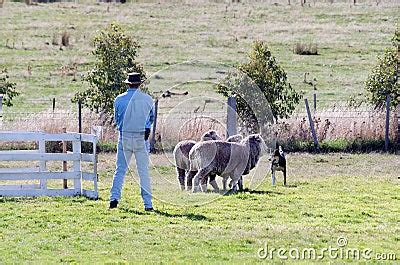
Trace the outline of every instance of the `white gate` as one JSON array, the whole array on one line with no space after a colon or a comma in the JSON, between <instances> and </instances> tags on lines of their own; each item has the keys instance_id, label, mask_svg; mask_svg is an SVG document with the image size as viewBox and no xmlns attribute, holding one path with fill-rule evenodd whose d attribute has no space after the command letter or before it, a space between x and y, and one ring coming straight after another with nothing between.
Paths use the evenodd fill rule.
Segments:
<instances>
[{"instance_id":1,"label":"white gate","mask_svg":"<svg viewBox=\"0 0 400 265\"><path fill-rule=\"evenodd\" d=\"M53 134L33 132L0 132L0 142L38 142L38 150L12 150L0 151L0 182L7 182L4 184L0 185L0 196L77 196L81 195L94 199L98 199L97 174L97 159L96 150L97 138L95 135L78 133L69 133ZM46 142L61 141L72 142L72 152L62 153L46 153ZM72 161L72 166L71 170L63 171L49 171L46 165L46 161L60 161L60 166L63 161ZM48 180L60 180L58 184L62 184L62 179L73 180L73 188L56 188L57 181L48 182ZM89 142L93 144L93 153L81 153L82 142ZM82 162L91 162L92 172L84 172L82 169ZM93 189L83 189L84 181L89 181L93 183ZM21 163L25 165L33 164L39 162L37 167L20 167ZM3 167L8 163L19 163L17 167ZM12 161L23 161L23 162L10 162ZM35 184L26 182L36 182Z\"/></svg>"}]
</instances>

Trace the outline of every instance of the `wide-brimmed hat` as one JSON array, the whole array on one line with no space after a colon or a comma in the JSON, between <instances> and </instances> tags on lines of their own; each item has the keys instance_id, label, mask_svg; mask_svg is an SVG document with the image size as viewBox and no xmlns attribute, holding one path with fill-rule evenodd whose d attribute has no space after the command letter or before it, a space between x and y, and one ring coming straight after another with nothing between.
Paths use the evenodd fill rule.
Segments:
<instances>
[{"instance_id":1,"label":"wide-brimmed hat","mask_svg":"<svg viewBox=\"0 0 400 265\"><path fill-rule=\"evenodd\" d=\"M141 77L139 73L135 72L131 72L133 73L128 73L128 76L126 80L124 80L124 83L129 84L133 84L133 85L137 84L138 85L142 83Z\"/></svg>"}]
</instances>

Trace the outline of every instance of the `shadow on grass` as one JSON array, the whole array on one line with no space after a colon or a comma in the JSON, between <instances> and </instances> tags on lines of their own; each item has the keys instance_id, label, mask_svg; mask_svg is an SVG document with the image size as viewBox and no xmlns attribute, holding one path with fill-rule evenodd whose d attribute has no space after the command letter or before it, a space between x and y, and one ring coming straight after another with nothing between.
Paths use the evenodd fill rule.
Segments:
<instances>
[{"instance_id":1,"label":"shadow on grass","mask_svg":"<svg viewBox=\"0 0 400 265\"><path fill-rule=\"evenodd\" d=\"M154 213L161 216L171 218L186 218L190 220L197 221L209 221L209 220L206 216L198 214L189 213L181 214L172 214L165 211L155 210L153 212L149 212L141 211L133 209L125 208L120 208L121 211L126 213L138 215L150 215Z\"/></svg>"},{"instance_id":2,"label":"shadow on grass","mask_svg":"<svg viewBox=\"0 0 400 265\"><path fill-rule=\"evenodd\" d=\"M223 196L229 196L237 194L246 193L252 194L269 195L282 195L283 193L275 191L269 191L255 190L251 190L247 188L246 188L241 191L235 192L234 192L231 190L228 191L223 193Z\"/></svg>"},{"instance_id":3,"label":"shadow on grass","mask_svg":"<svg viewBox=\"0 0 400 265\"><path fill-rule=\"evenodd\" d=\"M171 214L169 213L164 211L154 210L154 214L155 213L162 216L172 218L186 218L193 221L205 221L205 220L209 221L209 220L206 216L198 214L189 213L181 214Z\"/></svg>"},{"instance_id":4,"label":"shadow on grass","mask_svg":"<svg viewBox=\"0 0 400 265\"><path fill-rule=\"evenodd\" d=\"M122 208L119 208L121 212L132 214L139 215L147 215L151 213L149 212L139 211L134 209L124 208L120 207Z\"/></svg>"}]
</instances>

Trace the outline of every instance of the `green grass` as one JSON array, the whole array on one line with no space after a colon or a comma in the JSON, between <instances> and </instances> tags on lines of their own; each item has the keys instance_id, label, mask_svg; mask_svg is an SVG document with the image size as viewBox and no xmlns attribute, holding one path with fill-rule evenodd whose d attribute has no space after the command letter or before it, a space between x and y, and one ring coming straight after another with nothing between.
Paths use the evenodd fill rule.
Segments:
<instances>
[{"instance_id":1,"label":"green grass","mask_svg":"<svg viewBox=\"0 0 400 265\"><path fill-rule=\"evenodd\" d=\"M238 4L228 4L216 1L179 3L174 1L162 1L158 3L140 1L123 5L115 4L89 4L67 3L41 4L37 6L27 6L22 3L6 2L0 12L0 51L1 57L0 68L7 68L12 81L16 82L22 94L15 102L15 107L11 110L21 110L34 106L26 99L46 99L57 98L57 107L63 108L69 105L69 100L75 92L86 88L88 84L82 81L82 77L90 68L94 58L90 53L93 48L89 43L96 31L114 20L120 23L142 46L138 58L149 74L153 73L173 64L189 60L200 60L213 61L231 66L244 61L253 41L257 39L264 39L269 44L274 54L288 73L289 80L296 89L308 92L313 88L303 82L303 74L310 71L310 79L316 78L320 99L342 99L363 91L363 83L377 58L389 44L398 20L399 5L382 3L378 7L373 0L352 7L347 3L324 4L320 3L304 8L297 4L288 6L284 0L278 5L249 1ZM312 42L318 44L319 56L301 56L293 53L293 47L298 42ZM187 65L184 72L177 72L172 81L177 83L190 73L196 73L201 79L210 76L202 69ZM51 45L53 35L57 34L60 40L62 31L68 31L71 36L71 46L62 50L57 46ZM78 63L78 80L74 83L71 76L62 76L60 68L74 63ZM189 89L192 95L207 92L210 96L214 95L211 84ZM154 91L165 90L170 84L169 80L163 79L161 83L154 81L149 87ZM27 71L28 65L32 65L32 75L28 76ZM39 110L47 107L38 105ZM51 107L50 99L47 108Z\"/></svg>"},{"instance_id":2,"label":"green grass","mask_svg":"<svg viewBox=\"0 0 400 265\"><path fill-rule=\"evenodd\" d=\"M266 243L271 247L300 248L313 248L335 247L338 236L346 236L350 248L370 248L375 253L395 253L399 260L400 208L399 158L395 155L373 154L332 154L328 155L288 154L290 187L280 185L271 187L268 164L264 159L252 178L246 177L247 192L226 196L212 193L194 194L178 191L174 167L170 165L171 153L152 155L152 173L156 213L143 212L139 190L133 176L128 174L119 210L107 211L109 191L115 166L115 154L101 154L99 158L100 187L100 200L93 201L82 198L0 198L0 263L56 263L122 262L191 263L257 263L257 250ZM215 62L224 64L223 70L244 61L253 41L257 39L265 39L288 74L289 80L296 89L309 93L311 87L303 83L304 72L310 72L309 80L316 77L319 99L341 99L363 91L363 84L378 55L388 46L398 19L399 5L382 3L378 7L370 2L351 7L347 4L318 4L305 8L292 4L269 5L262 1L233 4L195 1L184 3L173 1L161 1L156 3L141 2L125 4L64 3L42 4L35 6L6 2L0 10L0 69L7 68L11 80L16 82L21 95L15 100L15 106L5 111L37 111L51 107L51 97L57 97L57 108L70 108L70 99L74 93L87 87L82 78L94 62L90 42L96 31L112 21L117 21L142 45L138 58L150 75L168 66L188 60L203 60L209 62L198 66L184 65L160 73L161 79L153 79L149 86L153 92L163 90L188 76L216 81L211 69ZM292 53L296 42L312 42L318 45L319 56L302 56ZM189 90L191 95L215 96L211 84L182 85L181 90ZM71 34L71 46L62 50L50 44L55 33L60 37L65 30ZM78 80L74 82L71 75L62 75L60 68L78 63ZM351 143L337 141L327 144L325 148L340 151ZM34 106L28 99L48 100L48 104L42 102ZM113 150L113 143L104 143L103 148ZM32 66L32 76L27 75L28 65ZM6 162L0 162L0 167L6 166Z\"/></svg>"},{"instance_id":3,"label":"green grass","mask_svg":"<svg viewBox=\"0 0 400 265\"><path fill-rule=\"evenodd\" d=\"M93 201L82 198L0 198L0 263L40 262L45 263L64 262L93 263L115 262L196 263L258 263L257 252L266 242L270 248L312 248L337 247L336 240L340 235L348 239L348 248L370 248L374 253L395 253L399 259L400 210L399 161L398 156L377 154L361 155L336 154L326 155L288 154L289 170L289 187L282 187L279 174L279 186L271 187L267 164L264 159L255 173L255 178L263 180L244 184L249 188L246 192L227 196L210 193L206 194L194 194L178 191L174 169L168 161L172 154L152 156L152 173L156 213L143 212L138 186L131 175L127 177L119 209L108 211L108 195L114 167L114 154L104 154L99 157L100 183L100 200ZM326 257L324 261L335 261Z\"/></svg>"}]
</instances>

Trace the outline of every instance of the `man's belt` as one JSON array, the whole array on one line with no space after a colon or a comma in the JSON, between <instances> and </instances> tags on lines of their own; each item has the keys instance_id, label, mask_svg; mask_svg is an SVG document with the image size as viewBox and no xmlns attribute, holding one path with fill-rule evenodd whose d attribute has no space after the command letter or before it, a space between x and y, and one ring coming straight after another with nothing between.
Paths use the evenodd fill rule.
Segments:
<instances>
[{"instance_id":1,"label":"man's belt","mask_svg":"<svg viewBox=\"0 0 400 265\"><path fill-rule=\"evenodd\" d=\"M138 132L128 131L120 131L121 134L125 134L138 135L145 135L145 131Z\"/></svg>"}]
</instances>

